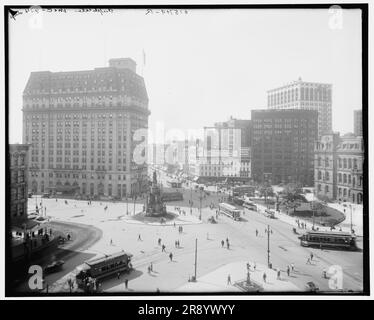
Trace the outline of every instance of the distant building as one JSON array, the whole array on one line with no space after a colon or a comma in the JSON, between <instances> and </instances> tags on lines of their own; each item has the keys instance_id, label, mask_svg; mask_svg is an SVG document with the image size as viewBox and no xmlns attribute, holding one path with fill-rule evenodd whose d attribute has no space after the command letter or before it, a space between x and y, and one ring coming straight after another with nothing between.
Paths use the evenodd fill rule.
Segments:
<instances>
[{"instance_id":1,"label":"distant building","mask_svg":"<svg viewBox=\"0 0 374 320\"><path fill-rule=\"evenodd\" d=\"M30 146L25 144L10 144L9 147L10 178L10 212L11 224L16 223L21 223L27 220L28 205L27 207L28 199L28 158L29 150Z\"/></svg>"},{"instance_id":2,"label":"distant building","mask_svg":"<svg viewBox=\"0 0 374 320\"><path fill-rule=\"evenodd\" d=\"M207 180L212 180L216 181L228 179L234 181L248 181L251 177L251 160L250 143L251 121L231 118L228 121L216 123L211 127L204 127L204 137L203 156L199 158L198 163L197 175L201 178Z\"/></svg>"},{"instance_id":3,"label":"distant building","mask_svg":"<svg viewBox=\"0 0 374 320\"><path fill-rule=\"evenodd\" d=\"M23 96L23 142L31 144L29 164L29 186L34 193L56 192L86 196L106 196L121 197L142 192L147 186L147 175L146 152L137 146L144 141L144 131L135 141L134 136L135 132L139 133L138 129L146 130L148 126L148 98L143 78L136 73L136 63L131 58L109 60L109 67L97 68L93 70L66 72L32 72L25 88Z\"/></svg>"},{"instance_id":4,"label":"distant building","mask_svg":"<svg viewBox=\"0 0 374 320\"><path fill-rule=\"evenodd\" d=\"M330 133L332 129L332 85L330 84L308 82L302 81L300 77L298 80L286 85L267 91L267 101L268 109L297 109L314 110L318 111L318 135L320 136L326 133Z\"/></svg>"},{"instance_id":5,"label":"distant building","mask_svg":"<svg viewBox=\"0 0 374 320\"><path fill-rule=\"evenodd\" d=\"M304 186L312 186L314 178L314 144L317 138L317 111L309 110L298 110L292 109L284 110L268 109L266 110L252 110L252 176L255 181L260 182L268 182L272 184L289 183L300 183Z\"/></svg>"},{"instance_id":6,"label":"distant building","mask_svg":"<svg viewBox=\"0 0 374 320\"><path fill-rule=\"evenodd\" d=\"M330 133L322 136L319 141L316 142L315 149L315 168L314 181L315 185L316 195L327 197L329 199L336 199L337 193L336 187L337 181L337 157L338 159L337 150L340 142L340 138L339 133Z\"/></svg>"},{"instance_id":7,"label":"distant building","mask_svg":"<svg viewBox=\"0 0 374 320\"><path fill-rule=\"evenodd\" d=\"M354 113L354 134L357 136L363 136L363 123L362 114L362 110L355 110Z\"/></svg>"},{"instance_id":8,"label":"distant building","mask_svg":"<svg viewBox=\"0 0 374 320\"><path fill-rule=\"evenodd\" d=\"M316 143L315 156L315 189L318 196L326 197L331 200L346 201L361 204L363 200L363 164L364 158L363 137L352 134L348 134L340 136L338 132L330 135L325 135Z\"/></svg>"}]
</instances>

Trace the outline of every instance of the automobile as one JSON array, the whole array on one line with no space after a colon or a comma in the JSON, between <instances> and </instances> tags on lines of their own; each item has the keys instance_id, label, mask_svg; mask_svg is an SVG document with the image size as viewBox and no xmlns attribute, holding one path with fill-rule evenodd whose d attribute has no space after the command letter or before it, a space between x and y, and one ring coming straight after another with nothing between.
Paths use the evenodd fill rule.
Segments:
<instances>
[{"instance_id":1,"label":"automobile","mask_svg":"<svg viewBox=\"0 0 374 320\"><path fill-rule=\"evenodd\" d=\"M319 287L316 286L314 282L310 281L311 282L307 282L306 286L306 290L310 292L317 292L319 291Z\"/></svg>"},{"instance_id":2,"label":"automobile","mask_svg":"<svg viewBox=\"0 0 374 320\"><path fill-rule=\"evenodd\" d=\"M42 198L50 198L50 193L43 193Z\"/></svg>"},{"instance_id":3,"label":"automobile","mask_svg":"<svg viewBox=\"0 0 374 320\"><path fill-rule=\"evenodd\" d=\"M48 265L44 268L44 273L48 274L51 273L57 272L61 270L63 265L65 262L62 260L57 260L59 261L54 261Z\"/></svg>"},{"instance_id":4,"label":"automobile","mask_svg":"<svg viewBox=\"0 0 374 320\"><path fill-rule=\"evenodd\" d=\"M28 194L28 198L32 198L33 194L34 193L30 192Z\"/></svg>"}]
</instances>

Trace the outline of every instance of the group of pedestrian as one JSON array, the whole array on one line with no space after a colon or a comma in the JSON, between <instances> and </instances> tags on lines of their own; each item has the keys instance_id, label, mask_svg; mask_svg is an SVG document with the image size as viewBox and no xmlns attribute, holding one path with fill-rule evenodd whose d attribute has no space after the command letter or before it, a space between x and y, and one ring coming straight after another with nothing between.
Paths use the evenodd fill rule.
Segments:
<instances>
[{"instance_id":1,"label":"group of pedestrian","mask_svg":"<svg viewBox=\"0 0 374 320\"><path fill-rule=\"evenodd\" d=\"M179 226L178 229L179 234L183 233L183 227L181 226Z\"/></svg>"},{"instance_id":2,"label":"group of pedestrian","mask_svg":"<svg viewBox=\"0 0 374 320\"><path fill-rule=\"evenodd\" d=\"M180 248L180 240L176 240L175 242L175 246L176 248Z\"/></svg>"},{"instance_id":3,"label":"group of pedestrian","mask_svg":"<svg viewBox=\"0 0 374 320\"><path fill-rule=\"evenodd\" d=\"M296 219L296 222L298 226L298 228L305 229L307 229L307 226L305 222L300 222L300 220L298 219Z\"/></svg>"},{"instance_id":4,"label":"group of pedestrian","mask_svg":"<svg viewBox=\"0 0 374 320\"><path fill-rule=\"evenodd\" d=\"M228 250L230 247L230 243L228 238L226 238L226 246ZM223 239L221 242L221 247L224 248L225 242Z\"/></svg>"}]
</instances>

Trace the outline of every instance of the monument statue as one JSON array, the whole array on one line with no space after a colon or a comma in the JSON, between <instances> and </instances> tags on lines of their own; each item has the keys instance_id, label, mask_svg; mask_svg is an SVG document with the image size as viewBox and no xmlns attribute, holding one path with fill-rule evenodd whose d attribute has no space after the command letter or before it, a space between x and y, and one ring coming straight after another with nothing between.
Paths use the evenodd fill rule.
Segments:
<instances>
[{"instance_id":1,"label":"monument statue","mask_svg":"<svg viewBox=\"0 0 374 320\"><path fill-rule=\"evenodd\" d=\"M155 170L153 173L153 178L151 187L149 190L149 192L145 209L145 214L149 216L161 216L166 214L166 205L163 203L162 198L161 188L158 186L157 181L157 174Z\"/></svg>"}]
</instances>

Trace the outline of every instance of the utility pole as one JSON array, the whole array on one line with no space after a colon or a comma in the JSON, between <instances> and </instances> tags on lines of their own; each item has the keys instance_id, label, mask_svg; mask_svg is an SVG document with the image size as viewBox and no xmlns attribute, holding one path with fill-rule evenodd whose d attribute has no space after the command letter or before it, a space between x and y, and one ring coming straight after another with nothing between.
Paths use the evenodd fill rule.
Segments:
<instances>
[{"instance_id":1,"label":"utility pole","mask_svg":"<svg viewBox=\"0 0 374 320\"><path fill-rule=\"evenodd\" d=\"M270 267L270 227L268 224L267 231L267 253L268 267Z\"/></svg>"},{"instance_id":2,"label":"utility pole","mask_svg":"<svg viewBox=\"0 0 374 320\"><path fill-rule=\"evenodd\" d=\"M196 282L197 276L197 239L196 237L195 246L195 266L194 264L195 268L194 273L194 278Z\"/></svg>"},{"instance_id":3,"label":"utility pole","mask_svg":"<svg viewBox=\"0 0 374 320\"><path fill-rule=\"evenodd\" d=\"M353 232L353 228L352 213L352 204L350 204L350 220L351 230L351 234Z\"/></svg>"},{"instance_id":4,"label":"utility pole","mask_svg":"<svg viewBox=\"0 0 374 320\"><path fill-rule=\"evenodd\" d=\"M200 202L199 213L200 211L199 215L199 219L201 220L202 216L202 191L200 188L200 195L199 200L200 198Z\"/></svg>"},{"instance_id":5,"label":"utility pole","mask_svg":"<svg viewBox=\"0 0 374 320\"><path fill-rule=\"evenodd\" d=\"M126 214L128 215L129 214L128 207L128 196L126 193Z\"/></svg>"}]
</instances>

